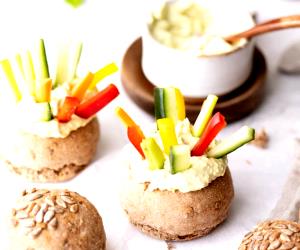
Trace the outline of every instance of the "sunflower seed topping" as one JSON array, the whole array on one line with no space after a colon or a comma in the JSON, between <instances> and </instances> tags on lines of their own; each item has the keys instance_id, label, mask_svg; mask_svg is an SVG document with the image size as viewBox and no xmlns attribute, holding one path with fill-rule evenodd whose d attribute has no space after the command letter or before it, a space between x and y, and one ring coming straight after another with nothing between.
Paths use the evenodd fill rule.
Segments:
<instances>
[{"instance_id":1,"label":"sunflower seed topping","mask_svg":"<svg viewBox=\"0 0 300 250\"><path fill-rule=\"evenodd\" d=\"M46 196L45 201L50 207L52 206L53 208L55 205L55 201L54 197L47 197Z\"/></svg>"},{"instance_id":2,"label":"sunflower seed topping","mask_svg":"<svg viewBox=\"0 0 300 250\"><path fill-rule=\"evenodd\" d=\"M54 211L47 211L44 216L44 223L47 223L54 217L55 213Z\"/></svg>"},{"instance_id":3,"label":"sunflower seed topping","mask_svg":"<svg viewBox=\"0 0 300 250\"><path fill-rule=\"evenodd\" d=\"M60 198L58 198L57 197L56 202L60 207L67 208L67 204Z\"/></svg>"},{"instance_id":4,"label":"sunflower seed topping","mask_svg":"<svg viewBox=\"0 0 300 250\"><path fill-rule=\"evenodd\" d=\"M25 197L27 201L33 201L38 199L42 197L44 195L37 193L33 193L31 194L25 196Z\"/></svg>"},{"instance_id":5,"label":"sunflower seed topping","mask_svg":"<svg viewBox=\"0 0 300 250\"><path fill-rule=\"evenodd\" d=\"M38 228L33 229L30 234L31 234L32 237L35 238L40 235L41 231L42 233L42 228L36 227Z\"/></svg>"},{"instance_id":6,"label":"sunflower seed topping","mask_svg":"<svg viewBox=\"0 0 300 250\"><path fill-rule=\"evenodd\" d=\"M36 217L36 215L40 210L41 209L40 205L36 204L33 208L30 214L30 215L34 217L35 215Z\"/></svg>"},{"instance_id":7,"label":"sunflower seed topping","mask_svg":"<svg viewBox=\"0 0 300 250\"><path fill-rule=\"evenodd\" d=\"M74 199L69 196L67 196L63 195L65 196L60 196L63 201L69 204L74 204L75 203Z\"/></svg>"},{"instance_id":8,"label":"sunflower seed topping","mask_svg":"<svg viewBox=\"0 0 300 250\"><path fill-rule=\"evenodd\" d=\"M18 211L16 215L16 218L19 219L24 219L29 217L28 213L27 212L22 210L23 211Z\"/></svg>"},{"instance_id":9,"label":"sunflower seed topping","mask_svg":"<svg viewBox=\"0 0 300 250\"><path fill-rule=\"evenodd\" d=\"M244 250L257 250L255 249L262 250L300 250L300 225L294 222L281 220L282 221L271 221L259 224L254 230L246 235L243 240L238 250L246 249Z\"/></svg>"},{"instance_id":10,"label":"sunflower seed topping","mask_svg":"<svg viewBox=\"0 0 300 250\"><path fill-rule=\"evenodd\" d=\"M44 218L44 213L42 209L36 214L35 219L35 220L38 224L39 223L43 222Z\"/></svg>"},{"instance_id":11,"label":"sunflower seed topping","mask_svg":"<svg viewBox=\"0 0 300 250\"><path fill-rule=\"evenodd\" d=\"M22 196L21 202L19 203L17 208L12 209L11 213L12 217L11 219L12 223L15 227L20 227L22 231L25 235L29 235L35 238L39 236L43 230L55 230L58 225L59 214L63 214L64 212L68 211L72 213L77 213L79 209L79 205L72 196L71 192L65 190L63 191L55 191L51 192L47 190L43 189L40 190L33 188L23 191ZM261 239L262 235L257 238Z\"/></svg>"},{"instance_id":12,"label":"sunflower seed topping","mask_svg":"<svg viewBox=\"0 0 300 250\"><path fill-rule=\"evenodd\" d=\"M57 223L58 225L57 219L54 217L48 224L51 228L56 229L57 227Z\"/></svg>"},{"instance_id":13,"label":"sunflower seed topping","mask_svg":"<svg viewBox=\"0 0 300 250\"><path fill-rule=\"evenodd\" d=\"M33 219L29 218L28 219L24 219L19 221L19 222L21 226L31 228L35 226L35 221Z\"/></svg>"},{"instance_id":14,"label":"sunflower seed topping","mask_svg":"<svg viewBox=\"0 0 300 250\"><path fill-rule=\"evenodd\" d=\"M18 211L19 210L25 210L28 206L28 204L24 203L19 203L19 205L18 203L16 207L15 205L15 209Z\"/></svg>"}]
</instances>

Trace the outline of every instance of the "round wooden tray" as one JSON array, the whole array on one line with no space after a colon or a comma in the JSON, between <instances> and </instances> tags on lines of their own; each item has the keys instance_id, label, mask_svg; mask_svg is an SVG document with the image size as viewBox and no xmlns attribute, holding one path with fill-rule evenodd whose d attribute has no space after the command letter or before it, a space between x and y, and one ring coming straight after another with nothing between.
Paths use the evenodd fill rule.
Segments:
<instances>
[{"instance_id":1,"label":"round wooden tray","mask_svg":"<svg viewBox=\"0 0 300 250\"><path fill-rule=\"evenodd\" d=\"M265 81L267 68L265 59L262 53L256 48L255 51L253 61L253 68L250 76L245 83L237 89L223 96L220 96L217 104L215 108L215 112L221 112L226 118L227 122L231 122L236 121L246 116L255 110L260 105L263 100L265 91ZM126 52L123 59L121 73L121 80L125 90L135 103L146 111L154 115L154 100L153 95L154 85L148 80L144 74L141 66L142 48L142 42L141 38L139 38L133 42ZM204 99L202 98L190 98L185 97L186 111L187 117L193 122L197 117Z\"/></svg>"}]
</instances>

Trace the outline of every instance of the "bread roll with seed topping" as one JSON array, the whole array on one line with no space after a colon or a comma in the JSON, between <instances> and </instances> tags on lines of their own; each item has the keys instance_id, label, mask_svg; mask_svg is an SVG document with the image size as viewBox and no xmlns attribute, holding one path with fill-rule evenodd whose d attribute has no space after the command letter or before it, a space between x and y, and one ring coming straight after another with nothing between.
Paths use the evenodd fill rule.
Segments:
<instances>
[{"instance_id":1,"label":"bread roll with seed topping","mask_svg":"<svg viewBox=\"0 0 300 250\"><path fill-rule=\"evenodd\" d=\"M270 249L295 250L300 249L300 224L298 223L286 220L269 220L271 221L266 221L257 225L253 231L246 234L238 250Z\"/></svg>"},{"instance_id":2,"label":"bread roll with seed topping","mask_svg":"<svg viewBox=\"0 0 300 250\"><path fill-rule=\"evenodd\" d=\"M130 180L126 180L121 189L121 203L123 208L127 214L131 223L143 232L156 238L169 241L185 241L200 237L207 234L227 218L229 210L234 194L233 185L229 167L224 174L213 181L206 187L196 191L192 191L184 193L179 191L174 192L165 190L162 191L157 189L152 191L148 189L147 183L138 183Z\"/></svg>"},{"instance_id":3,"label":"bread roll with seed topping","mask_svg":"<svg viewBox=\"0 0 300 250\"><path fill-rule=\"evenodd\" d=\"M15 133L9 136L9 140L5 140L5 142L0 143L0 159L4 161L5 165L16 174L23 176L32 181L39 182L55 182L64 181L72 178L87 166L94 157L99 139L99 124L97 118L93 118L87 125L72 132L65 138L52 138L42 137L27 133Z\"/></svg>"},{"instance_id":4,"label":"bread roll with seed topping","mask_svg":"<svg viewBox=\"0 0 300 250\"><path fill-rule=\"evenodd\" d=\"M23 192L21 197L11 212L8 229L9 245L9 250L51 250L55 249L60 250L105 250L106 238L101 218L96 209L87 199L74 192L66 190L60 190L32 189Z\"/></svg>"}]
</instances>

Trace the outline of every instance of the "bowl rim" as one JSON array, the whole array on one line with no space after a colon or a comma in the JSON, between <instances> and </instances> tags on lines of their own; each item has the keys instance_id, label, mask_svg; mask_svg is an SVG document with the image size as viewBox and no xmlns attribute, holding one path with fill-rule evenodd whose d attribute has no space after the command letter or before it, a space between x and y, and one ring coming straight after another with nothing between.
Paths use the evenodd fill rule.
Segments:
<instances>
[{"instance_id":1,"label":"bowl rim","mask_svg":"<svg viewBox=\"0 0 300 250\"><path fill-rule=\"evenodd\" d=\"M178 49L171 47L168 46L158 41L152 34L150 30L150 23L148 20L146 23L146 28L145 28L147 36L156 44L160 47L163 48L170 50L168 51L172 51L175 53L189 56L192 58L215 58L219 57L228 56L243 49L244 49L254 43L254 38L246 39L246 40L245 44L242 45L237 47L230 51L222 53L209 55L194 55L191 53L187 53L187 51ZM257 23L255 19L254 16L249 13L248 14L249 16L252 20L255 26ZM143 35L142 33L142 38L146 37L145 36L145 31Z\"/></svg>"}]
</instances>

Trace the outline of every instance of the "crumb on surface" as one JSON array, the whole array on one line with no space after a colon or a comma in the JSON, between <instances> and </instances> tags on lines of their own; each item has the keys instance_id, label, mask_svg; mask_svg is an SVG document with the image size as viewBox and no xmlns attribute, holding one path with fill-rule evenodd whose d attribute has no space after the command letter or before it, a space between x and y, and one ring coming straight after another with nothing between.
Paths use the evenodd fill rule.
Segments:
<instances>
[{"instance_id":1,"label":"crumb on surface","mask_svg":"<svg viewBox=\"0 0 300 250\"><path fill-rule=\"evenodd\" d=\"M255 137L255 139L250 143L253 145L260 148L267 148L269 140L269 137L266 131L264 130L266 129L261 129L260 131L256 132Z\"/></svg>"},{"instance_id":2,"label":"crumb on surface","mask_svg":"<svg viewBox=\"0 0 300 250\"><path fill-rule=\"evenodd\" d=\"M252 165L252 162L251 161L247 159L246 161L247 165Z\"/></svg>"},{"instance_id":3,"label":"crumb on surface","mask_svg":"<svg viewBox=\"0 0 300 250\"><path fill-rule=\"evenodd\" d=\"M171 243L173 242L165 241L167 245L167 250L175 250L175 246Z\"/></svg>"}]
</instances>

